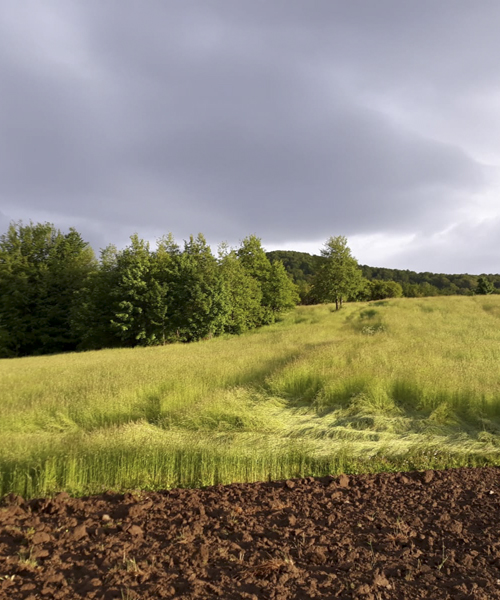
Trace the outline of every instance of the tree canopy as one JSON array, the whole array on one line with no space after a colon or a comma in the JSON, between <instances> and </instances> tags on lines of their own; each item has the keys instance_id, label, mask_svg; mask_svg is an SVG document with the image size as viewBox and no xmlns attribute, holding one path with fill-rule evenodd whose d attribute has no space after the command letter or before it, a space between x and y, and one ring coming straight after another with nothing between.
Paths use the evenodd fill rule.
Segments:
<instances>
[{"instance_id":1,"label":"tree canopy","mask_svg":"<svg viewBox=\"0 0 500 600\"><path fill-rule=\"evenodd\" d=\"M97 266L92 249L73 228L66 235L49 223L24 225L20 223L12 223L7 232L0 237L0 356L6 357L49 353L73 350L78 346L79 340L72 318L82 290Z\"/></svg>"},{"instance_id":2,"label":"tree canopy","mask_svg":"<svg viewBox=\"0 0 500 600\"><path fill-rule=\"evenodd\" d=\"M170 234L159 239L155 249L135 233L122 251L111 245L102 250L98 261L91 248L73 228L65 235L50 224L11 224L6 234L0 236L0 358L77 350L196 341L225 333L237 334L273 322L298 302L297 288L281 262L271 263L256 236L246 237L238 250L222 246L218 257L214 256L203 235L191 236L180 248Z\"/></svg>"},{"instance_id":3,"label":"tree canopy","mask_svg":"<svg viewBox=\"0 0 500 600\"><path fill-rule=\"evenodd\" d=\"M25 223L11 223L6 233L0 236L0 358L80 350L195 341L222 334L241 334L253 328L272 323L298 303L334 302L339 310L346 300L376 300L401 296L416 297L444 294L481 294L500 293L500 275L447 275L359 266L343 236L329 237L319 256L289 251L265 252L260 238L251 234L235 249L222 243L215 257L202 234L192 236L180 247L170 233L161 237L153 248L136 234L131 236L129 244L120 250L111 244L102 250L97 261L90 246L74 228L64 234L51 223Z\"/></svg>"},{"instance_id":4,"label":"tree canopy","mask_svg":"<svg viewBox=\"0 0 500 600\"><path fill-rule=\"evenodd\" d=\"M347 245L347 238L343 236L329 237L320 254L325 259L320 266L313 281L313 294L322 302L335 302L337 311L341 308L344 300L355 296L359 292L363 285L362 273L355 258L351 255L351 251Z\"/></svg>"},{"instance_id":5,"label":"tree canopy","mask_svg":"<svg viewBox=\"0 0 500 600\"><path fill-rule=\"evenodd\" d=\"M481 275L461 274L446 274L367 266L368 265L359 265L364 278L369 281L392 281L401 285L404 297L417 297L437 295L471 295L478 292L477 288L480 277L487 278L493 286L493 293L500 294L500 274ZM312 292L312 283L317 271L324 260L323 256L309 254L304 252L286 251L272 251L266 254L272 262L277 259L282 261L285 267L299 288L302 303L306 304L318 302ZM364 295L363 299L375 299Z\"/></svg>"},{"instance_id":6,"label":"tree canopy","mask_svg":"<svg viewBox=\"0 0 500 600\"><path fill-rule=\"evenodd\" d=\"M478 284L476 289L476 293L482 295L487 295L493 293L495 289L493 284L488 278L484 277L479 277L478 280Z\"/></svg>"}]
</instances>

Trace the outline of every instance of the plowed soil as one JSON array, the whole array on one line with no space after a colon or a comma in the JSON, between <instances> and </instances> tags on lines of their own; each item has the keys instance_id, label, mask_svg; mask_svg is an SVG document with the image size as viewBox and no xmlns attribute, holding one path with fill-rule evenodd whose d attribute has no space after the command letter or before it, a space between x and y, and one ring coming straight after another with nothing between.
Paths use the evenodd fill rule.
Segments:
<instances>
[{"instance_id":1,"label":"plowed soil","mask_svg":"<svg viewBox=\"0 0 500 600\"><path fill-rule=\"evenodd\" d=\"M399 599L500 599L500 468L487 468L302 479L277 482L220 486L196 490L177 489L159 493L113 494L75 499L63 493L54 498L25 501L17 496L5 497L0 506L0 599L131 599L182 598L264 599L357 598L366 600Z\"/></svg>"}]
</instances>

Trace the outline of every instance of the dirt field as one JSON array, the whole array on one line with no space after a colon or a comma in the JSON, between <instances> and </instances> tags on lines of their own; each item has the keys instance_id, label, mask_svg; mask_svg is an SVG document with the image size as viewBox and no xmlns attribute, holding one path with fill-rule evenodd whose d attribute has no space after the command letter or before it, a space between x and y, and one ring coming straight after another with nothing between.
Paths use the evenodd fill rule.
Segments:
<instances>
[{"instance_id":1,"label":"dirt field","mask_svg":"<svg viewBox=\"0 0 500 600\"><path fill-rule=\"evenodd\" d=\"M331 598L390 599L500 599L500 468L486 468L313 479L226 486L196 490L173 490L161 493L111 494L75 500L62 493L54 499L39 499L26 502L18 497L4 497L0 509L0 599L154 599L158 598L287 599Z\"/></svg>"}]
</instances>

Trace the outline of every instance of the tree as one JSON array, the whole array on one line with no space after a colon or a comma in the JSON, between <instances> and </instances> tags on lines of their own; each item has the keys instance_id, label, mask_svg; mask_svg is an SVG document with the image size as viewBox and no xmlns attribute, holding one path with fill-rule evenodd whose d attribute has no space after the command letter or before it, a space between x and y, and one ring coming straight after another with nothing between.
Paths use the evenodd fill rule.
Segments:
<instances>
[{"instance_id":1,"label":"tree","mask_svg":"<svg viewBox=\"0 0 500 600\"><path fill-rule=\"evenodd\" d=\"M421 296L423 297L427 297L438 296L439 294L439 289L435 286L427 282L424 282L419 285L421 292Z\"/></svg>"},{"instance_id":2,"label":"tree","mask_svg":"<svg viewBox=\"0 0 500 600\"><path fill-rule=\"evenodd\" d=\"M403 296L403 290L402 286L398 283L393 281L373 280L368 282L369 296L369 300L379 300L387 298L395 298Z\"/></svg>"},{"instance_id":3,"label":"tree","mask_svg":"<svg viewBox=\"0 0 500 600\"><path fill-rule=\"evenodd\" d=\"M321 260L320 257L303 252L289 251L275 251L265 252L272 264L279 259L283 263L287 272L291 275L294 282L298 284L300 282L310 283L316 271L318 264Z\"/></svg>"},{"instance_id":4,"label":"tree","mask_svg":"<svg viewBox=\"0 0 500 600\"><path fill-rule=\"evenodd\" d=\"M272 263L270 274L268 295L269 309L276 315L289 310L296 306L300 300L297 286L288 275L282 262L278 260Z\"/></svg>"},{"instance_id":5,"label":"tree","mask_svg":"<svg viewBox=\"0 0 500 600\"><path fill-rule=\"evenodd\" d=\"M130 237L131 242L129 246L117 254L116 271L116 283L111 292L113 311L113 316L110 323L112 328L125 346L134 346L138 344L147 344L154 341L154 336L148 316L148 311L151 300L151 282L152 260L149 244L135 234Z\"/></svg>"},{"instance_id":6,"label":"tree","mask_svg":"<svg viewBox=\"0 0 500 600\"><path fill-rule=\"evenodd\" d=\"M76 230L70 229L69 233L64 234L49 223L24 225L20 222L11 224L7 232L0 237L0 357L32 355L76 350L79 340L72 318L79 295L97 265L93 251Z\"/></svg>"},{"instance_id":7,"label":"tree","mask_svg":"<svg viewBox=\"0 0 500 600\"><path fill-rule=\"evenodd\" d=\"M356 300L361 301L368 301L372 300L373 290L373 282L363 276L358 290L356 294Z\"/></svg>"},{"instance_id":8,"label":"tree","mask_svg":"<svg viewBox=\"0 0 500 600\"><path fill-rule=\"evenodd\" d=\"M171 233L160 238L157 242L157 248L154 254L153 275L153 285L155 289L153 292L154 302L150 309L150 317L155 327L156 334L155 336L159 343L164 344L175 339L173 330L175 326L171 317L175 307L175 287L176 283L179 279L179 275L181 256L181 251L172 234Z\"/></svg>"},{"instance_id":9,"label":"tree","mask_svg":"<svg viewBox=\"0 0 500 600\"><path fill-rule=\"evenodd\" d=\"M495 288L492 282L487 278L482 276L478 278L478 284L476 288L476 294L485 295L492 294Z\"/></svg>"},{"instance_id":10,"label":"tree","mask_svg":"<svg viewBox=\"0 0 500 600\"><path fill-rule=\"evenodd\" d=\"M274 323L275 315L271 307L272 303L271 264L262 246L260 238L252 234L243 240L237 252L237 255L241 263L249 275L257 281L260 286L262 295L259 325Z\"/></svg>"},{"instance_id":11,"label":"tree","mask_svg":"<svg viewBox=\"0 0 500 600\"><path fill-rule=\"evenodd\" d=\"M288 310L299 302L298 288L289 275L281 260L275 255L270 254L274 261L272 263L262 246L260 238L252 235L243 240L237 252L238 257L248 274L259 283L262 293L260 325L273 323L281 312Z\"/></svg>"},{"instance_id":12,"label":"tree","mask_svg":"<svg viewBox=\"0 0 500 600\"><path fill-rule=\"evenodd\" d=\"M227 289L223 282L222 276L216 259L213 255L203 235L199 234L195 239L192 235L185 243L184 250L179 258L179 267L175 279L172 283L172 299L171 318L172 326L179 341L194 341L222 333L225 327L229 311L229 300L227 296Z\"/></svg>"},{"instance_id":13,"label":"tree","mask_svg":"<svg viewBox=\"0 0 500 600\"><path fill-rule=\"evenodd\" d=\"M419 284L413 283L403 283L402 285L403 293L404 297L411 298L413 298L422 297L423 295Z\"/></svg>"},{"instance_id":14,"label":"tree","mask_svg":"<svg viewBox=\"0 0 500 600\"><path fill-rule=\"evenodd\" d=\"M117 247L111 244L101 250L98 268L89 278L85 287L81 290L78 303L73 312L73 321L78 332L80 341L79 348L84 350L116 347L122 344L121 338L117 334L116 329L112 327L112 321L115 317L116 299L115 291L119 286L118 253Z\"/></svg>"},{"instance_id":15,"label":"tree","mask_svg":"<svg viewBox=\"0 0 500 600\"><path fill-rule=\"evenodd\" d=\"M358 290L362 287L363 280L361 271L356 260L352 255L350 250L347 245L347 238L343 236L330 237L321 251L321 255L325 259L319 268L314 280L313 288L315 296L322 302L335 302L337 311L342 307L343 301L349 297L355 295Z\"/></svg>"},{"instance_id":16,"label":"tree","mask_svg":"<svg viewBox=\"0 0 500 600\"><path fill-rule=\"evenodd\" d=\"M243 266L235 250L231 249L225 244L221 244L219 248L219 260L220 270L228 301L228 313L225 328L226 333L240 334L260 325L262 294L261 286L257 280L253 278Z\"/></svg>"}]
</instances>

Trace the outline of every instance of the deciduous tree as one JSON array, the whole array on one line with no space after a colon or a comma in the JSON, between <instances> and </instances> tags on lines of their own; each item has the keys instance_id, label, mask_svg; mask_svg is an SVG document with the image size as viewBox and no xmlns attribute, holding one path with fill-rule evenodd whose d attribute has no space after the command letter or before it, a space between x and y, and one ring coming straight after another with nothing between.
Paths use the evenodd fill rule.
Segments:
<instances>
[{"instance_id":1,"label":"deciduous tree","mask_svg":"<svg viewBox=\"0 0 500 600\"><path fill-rule=\"evenodd\" d=\"M228 313L225 328L225 332L239 334L260 325L262 296L262 290L258 281L251 276L243 266L235 250L229 249L226 244L221 244L219 248L219 262L223 283L225 287L228 301Z\"/></svg>"},{"instance_id":2,"label":"deciduous tree","mask_svg":"<svg viewBox=\"0 0 500 600\"><path fill-rule=\"evenodd\" d=\"M478 284L476 290L476 294L487 295L493 293L495 288L493 284L487 277L482 276L478 278Z\"/></svg>"},{"instance_id":3,"label":"deciduous tree","mask_svg":"<svg viewBox=\"0 0 500 600\"><path fill-rule=\"evenodd\" d=\"M84 287L88 278L97 267L92 249L73 228L66 235L49 223L24 225L20 222L11 224L7 232L0 237L0 356L18 356L59 352L76 349L79 340L72 322L72 317L75 305L79 300L79 293Z\"/></svg>"},{"instance_id":4,"label":"deciduous tree","mask_svg":"<svg viewBox=\"0 0 500 600\"><path fill-rule=\"evenodd\" d=\"M358 266L356 259L352 256L351 251L347 245L347 238L343 236L338 236L329 238L321 251L321 256L325 259L320 266L314 280L313 288L314 294L321 302L335 302L337 311L342 307L344 300L351 296L355 295L362 285L362 273Z\"/></svg>"},{"instance_id":5,"label":"deciduous tree","mask_svg":"<svg viewBox=\"0 0 500 600\"><path fill-rule=\"evenodd\" d=\"M171 318L177 337L181 341L194 341L223 332L229 314L229 300L217 262L202 234L195 237L191 236L185 243L184 250L180 256L179 269L176 280L171 288L174 298L172 303Z\"/></svg>"}]
</instances>

